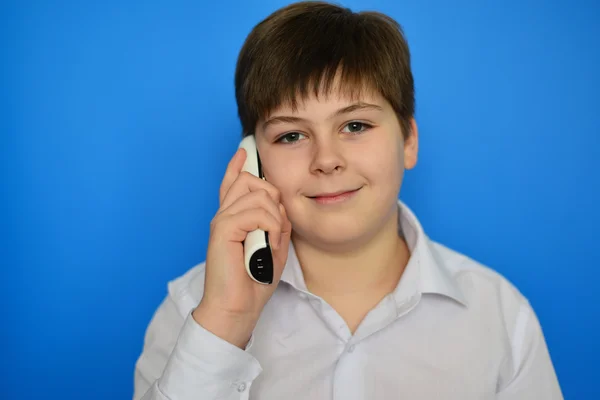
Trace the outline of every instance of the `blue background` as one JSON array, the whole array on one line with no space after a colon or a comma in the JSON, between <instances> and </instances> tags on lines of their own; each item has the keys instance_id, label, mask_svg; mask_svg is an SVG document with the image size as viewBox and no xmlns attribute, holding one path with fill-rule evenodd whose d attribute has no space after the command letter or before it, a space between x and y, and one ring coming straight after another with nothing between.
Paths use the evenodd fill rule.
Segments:
<instances>
[{"instance_id":1,"label":"blue background","mask_svg":"<svg viewBox=\"0 0 600 400\"><path fill-rule=\"evenodd\" d=\"M263 17L288 2L263 0L203 2L121 0L117 1L2 2L0 11L1 253L1 398L131 399L134 363L141 349L145 327L166 292L166 283L204 259L210 219L217 209L219 181L240 137L232 82L236 58L245 36ZM595 284L599 280L596 230L599 225L600 91L599 3L590 1L359 1L343 3L356 9L375 9L390 14L404 26L412 51L421 139L419 166L407 175L401 197L417 213L431 237L502 272L530 299L541 321L566 399L600 399L597 328L600 317Z\"/></svg>"}]
</instances>

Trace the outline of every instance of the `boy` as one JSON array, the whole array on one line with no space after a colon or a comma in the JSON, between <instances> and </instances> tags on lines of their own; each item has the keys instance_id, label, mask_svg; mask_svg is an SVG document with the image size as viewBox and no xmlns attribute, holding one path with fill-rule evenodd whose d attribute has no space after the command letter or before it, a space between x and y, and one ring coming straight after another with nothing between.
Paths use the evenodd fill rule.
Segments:
<instances>
[{"instance_id":1,"label":"boy","mask_svg":"<svg viewBox=\"0 0 600 400\"><path fill-rule=\"evenodd\" d=\"M463 399L562 399L561 393L539 323L528 301L501 275L427 238L414 214L398 199L404 171L417 165L418 131L414 116L414 93L409 51L400 26L387 16L372 12L358 13L322 2L301 2L280 9L254 28L240 53L235 78L237 102L244 135L255 135L266 181L240 172L246 155L242 149L230 161L221 186L219 209L212 222L206 261L169 284L169 294L157 310L147 330L144 349L136 365L134 398L183 400L236 399ZM242 244L247 232L260 228L269 232L276 266L274 284L264 286L251 280L244 269Z\"/></svg>"}]
</instances>

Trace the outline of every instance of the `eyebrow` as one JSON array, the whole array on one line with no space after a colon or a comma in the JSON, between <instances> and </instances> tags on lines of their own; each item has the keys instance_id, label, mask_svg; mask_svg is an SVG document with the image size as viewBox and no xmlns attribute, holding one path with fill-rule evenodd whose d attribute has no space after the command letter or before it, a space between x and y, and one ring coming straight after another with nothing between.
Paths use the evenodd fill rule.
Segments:
<instances>
[{"instance_id":1,"label":"eyebrow","mask_svg":"<svg viewBox=\"0 0 600 400\"><path fill-rule=\"evenodd\" d=\"M383 111L382 107L377 105L363 102L358 102L342 108L333 113L333 114L327 118L331 119L339 116L357 111L370 110ZM295 123L299 122L306 121L305 119L299 117L289 116L275 116L265 121L262 125L262 129L265 130L269 126L273 124L280 123Z\"/></svg>"}]
</instances>

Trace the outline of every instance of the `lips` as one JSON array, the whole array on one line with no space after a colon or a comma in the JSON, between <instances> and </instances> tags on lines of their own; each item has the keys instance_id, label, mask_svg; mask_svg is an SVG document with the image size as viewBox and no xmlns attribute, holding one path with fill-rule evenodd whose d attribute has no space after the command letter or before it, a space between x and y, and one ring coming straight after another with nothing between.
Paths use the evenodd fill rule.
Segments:
<instances>
[{"instance_id":1,"label":"lips","mask_svg":"<svg viewBox=\"0 0 600 400\"><path fill-rule=\"evenodd\" d=\"M319 204L325 205L330 204L334 204L344 202L348 200L354 196L354 194L358 192L361 188L357 188L359 189L343 190L331 192L326 192L320 193L314 196L307 196Z\"/></svg>"},{"instance_id":2,"label":"lips","mask_svg":"<svg viewBox=\"0 0 600 400\"><path fill-rule=\"evenodd\" d=\"M343 190L334 192L320 193L316 195L312 196L308 196L311 198L322 198L335 197L348 193L354 192L358 190L359 189L353 189L349 190Z\"/></svg>"}]
</instances>

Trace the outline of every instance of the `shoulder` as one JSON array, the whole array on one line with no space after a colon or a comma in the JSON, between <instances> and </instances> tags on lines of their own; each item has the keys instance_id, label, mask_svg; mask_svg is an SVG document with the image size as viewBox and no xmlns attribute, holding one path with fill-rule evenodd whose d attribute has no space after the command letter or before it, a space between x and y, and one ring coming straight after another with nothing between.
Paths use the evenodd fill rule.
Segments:
<instances>
[{"instance_id":1,"label":"shoulder","mask_svg":"<svg viewBox=\"0 0 600 400\"><path fill-rule=\"evenodd\" d=\"M556 383L556 378L539 319L529 300L516 285L498 271L466 255L435 242L430 242L430 248L439 265L452 279L464 296L466 304L464 317L469 321L469 334L472 335L474 331L482 333L481 340L488 344L488 348L498 350L498 387L507 390L517 390L548 391L560 398L560 389Z\"/></svg>"},{"instance_id":2,"label":"shoulder","mask_svg":"<svg viewBox=\"0 0 600 400\"><path fill-rule=\"evenodd\" d=\"M484 264L473 258L435 241L430 241L432 250L437 260L446 271L448 271L460 288L469 299L474 300L491 297L504 302L508 302L512 304L527 304L528 300L520 290L508 279L503 274L489 266Z\"/></svg>"},{"instance_id":3,"label":"shoulder","mask_svg":"<svg viewBox=\"0 0 600 400\"><path fill-rule=\"evenodd\" d=\"M447 271L466 299L468 309L475 313L480 321L496 322L503 326L505 333L511 342L514 337L515 333L524 328L523 324L528 325L531 321L536 319L535 313L528 299L515 284L498 271L464 254L435 241L430 241L431 250L441 267Z\"/></svg>"}]
</instances>

